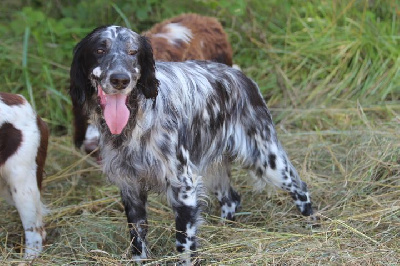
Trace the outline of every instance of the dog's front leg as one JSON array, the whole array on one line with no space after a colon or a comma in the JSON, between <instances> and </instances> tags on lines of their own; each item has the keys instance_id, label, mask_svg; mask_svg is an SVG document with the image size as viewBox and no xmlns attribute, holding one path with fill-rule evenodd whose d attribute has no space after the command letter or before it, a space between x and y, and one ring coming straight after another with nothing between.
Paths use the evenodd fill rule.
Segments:
<instances>
[{"instance_id":1,"label":"dog's front leg","mask_svg":"<svg viewBox=\"0 0 400 266\"><path fill-rule=\"evenodd\" d=\"M192 264L196 264L195 253L197 245L196 238L197 229L200 219L200 211L201 211L199 198L202 194L202 184L201 177L193 174L191 170L190 163L187 153L183 151L183 154L178 155L179 163L177 177L177 182L173 182L169 184L168 193L169 202L171 203L175 215L176 231L176 248L179 253L181 253L181 263L188 265Z\"/></svg>"},{"instance_id":2,"label":"dog's front leg","mask_svg":"<svg viewBox=\"0 0 400 266\"><path fill-rule=\"evenodd\" d=\"M147 231L147 225L148 227L147 218L146 208L147 198L147 192L139 185L135 186L125 187L121 189L121 193L122 201L124 205L131 237L131 247L134 261L140 261L147 258L147 250L145 242Z\"/></svg>"}]
</instances>

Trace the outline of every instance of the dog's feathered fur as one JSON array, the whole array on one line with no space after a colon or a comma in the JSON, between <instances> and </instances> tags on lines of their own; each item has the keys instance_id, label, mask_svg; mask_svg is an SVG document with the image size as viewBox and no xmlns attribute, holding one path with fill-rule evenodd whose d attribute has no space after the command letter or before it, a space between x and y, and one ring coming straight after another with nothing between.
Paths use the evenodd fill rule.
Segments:
<instances>
[{"instance_id":1,"label":"dog's feathered fur","mask_svg":"<svg viewBox=\"0 0 400 266\"><path fill-rule=\"evenodd\" d=\"M164 191L175 214L177 251L184 253L184 260L189 261L189 254L196 250L196 233L200 209L199 204L202 193L203 178L208 188L216 195L221 205L221 217L233 220L241 199L230 185L230 164L235 160L249 170L256 181L263 184L270 183L289 192L301 213L307 216L313 213L306 184L301 180L277 138L271 116L256 84L241 72L223 64L200 61L189 61L181 63L163 62L154 62L151 47L146 38L126 28L115 26L96 28L76 46L71 69L71 82L70 93L75 106L85 109L100 132L100 141L103 171L113 183L119 186L131 231L133 253L136 259L146 258L145 238L147 229L146 210L146 199L148 190ZM108 121L104 117L104 99L103 92L107 99L117 96L126 97L126 105L130 112L129 120L120 134L111 134ZM125 78L113 80L114 75Z\"/></svg>"}]
</instances>

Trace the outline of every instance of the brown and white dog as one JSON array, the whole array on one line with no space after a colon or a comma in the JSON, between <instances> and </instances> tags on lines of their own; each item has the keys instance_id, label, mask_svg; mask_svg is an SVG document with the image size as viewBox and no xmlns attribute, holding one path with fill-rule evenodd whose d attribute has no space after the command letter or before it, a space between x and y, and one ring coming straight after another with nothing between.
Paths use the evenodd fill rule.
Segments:
<instances>
[{"instance_id":1,"label":"brown and white dog","mask_svg":"<svg viewBox=\"0 0 400 266\"><path fill-rule=\"evenodd\" d=\"M171 61L176 62L190 60L208 60L217 62L232 66L232 49L228 37L219 21L215 18L190 13L180 15L164 21L155 25L149 30L143 33L149 40L152 47L155 60L160 61ZM74 124L75 128L74 139L75 144L78 148L82 146L87 153L90 153L97 148L99 139L99 133L96 128L91 125L87 126L87 116L83 114L83 110L74 103Z\"/></svg>"},{"instance_id":2,"label":"brown and white dog","mask_svg":"<svg viewBox=\"0 0 400 266\"><path fill-rule=\"evenodd\" d=\"M171 61L176 62L190 60L210 60L232 66L232 49L227 36L222 26L216 18L197 15L198 14L183 14L155 25L149 30L143 33L150 41L153 51L154 58L159 61Z\"/></svg>"},{"instance_id":3,"label":"brown and white dog","mask_svg":"<svg viewBox=\"0 0 400 266\"><path fill-rule=\"evenodd\" d=\"M20 95L0 92L0 193L10 204L15 206L19 213L25 233L25 258L30 259L37 257L42 250L42 246L46 236L42 220L45 210L45 208L40 199L40 193L43 174L43 170L47 152L48 138L49 132L46 123L38 116L24 97Z\"/></svg>"}]
</instances>

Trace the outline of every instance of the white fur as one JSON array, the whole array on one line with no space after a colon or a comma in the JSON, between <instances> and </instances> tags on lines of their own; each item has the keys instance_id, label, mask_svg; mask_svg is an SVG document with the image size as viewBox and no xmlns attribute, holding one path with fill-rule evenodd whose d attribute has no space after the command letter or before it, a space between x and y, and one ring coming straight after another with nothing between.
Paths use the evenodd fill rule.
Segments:
<instances>
[{"instance_id":1,"label":"white fur","mask_svg":"<svg viewBox=\"0 0 400 266\"><path fill-rule=\"evenodd\" d=\"M96 127L91 124L89 124L85 135L85 139L89 141L92 140L97 140L99 138L100 134L100 133L97 129Z\"/></svg>"},{"instance_id":2,"label":"white fur","mask_svg":"<svg viewBox=\"0 0 400 266\"><path fill-rule=\"evenodd\" d=\"M97 77L100 77L102 72L100 67L97 67L93 69L92 74Z\"/></svg>"},{"instance_id":3,"label":"white fur","mask_svg":"<svg viewBox=\"0 0 400 266\"><path fill-rule=\"evenodd\" d=\"M171 23L165 26L170 30L166 33L162 33L154 34L153 37L163 38L167 39L169 43L174 44L178 43L176 42L178 41L182 41L188 44L191 40L193 35L190 29L184 26L183 26L179 23Z\"/></svg>"}]
</instances>

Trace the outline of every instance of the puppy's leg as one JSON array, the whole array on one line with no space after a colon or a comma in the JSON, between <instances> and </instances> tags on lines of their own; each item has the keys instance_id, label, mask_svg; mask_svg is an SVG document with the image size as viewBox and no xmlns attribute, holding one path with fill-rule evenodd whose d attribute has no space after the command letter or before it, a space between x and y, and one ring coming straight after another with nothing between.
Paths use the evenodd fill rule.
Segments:
<instances>
[{"instance_id":1,"label":"puppy's leg","mask_svg":"<svg viewBox=\"0 0 400 266\"><path fill-rule=\"evenodd\" d=\"M239 194L233 189L230 183L231 173L230 164L228 158L224 158L222 163L214 163L207 171L207 180L206 182L208 187L216 196L220 204L221 208L221 218L233 221L235 220L235 213L240 206L241 199Z\"/></svg>"},{"instance_id":2,"label":"puppy's leg","mask_svg":"<svg viewBox=\"0 0 400 266\"><path fill-rule=\"evenodd\" d=\"M46 236L46 233L43 226L43 214L44 208L40 198L40 192L36 180L36 169L25 169L19 168L12 171L8 181L11 197L14 204L17 209L21 219L25 233L25 259L31 259L37 257L42 250L42 246Z\"/></svg>"},{"instance_id":3,"label":"puppy's leg","mask_svg":"<svg viewBox=\"0 0 400 266\"><path fill-rule=\"evenodd\" d=\"M195 257L196 243L196 237L197 227L199 223L201 210L200 205L199 198L202 192L202 184L201 177L194 175L191 170L190 163L187 151L182 148L178 155L179 164L178 166L179 172L177 176L177 181L169 184L167 195L169 201L172 206L175 215L176 229L176 245L177 251L181 253L182 263L189 264L195 262L190 259Z\"/></svg>"},{"instance_id":4,"label":"puppy's leg","mask_svg":"<svg viewBox=\"0 0 400 266\"><path fill-rule=\"evenodd\" d=\"M299 211L305 216L309 216L313 214L312 205L306 183L301 180L296 170L290 161L284 150L274 134L273 135L270 140L262 140L260 136L256 136L257 145L259 153L254 153L260 155L254 160L256 163L253 168L256 178L260 178L268 182L272 182L276 186L290 193Z\"/></svg>"},{"instance_id":5,"label":"puppy's leg","mask_svg":"<svg viewBox=\"0 0 400 266\"><path fill-rule=\"evenodd\" d=\"M146 236L147 232L147 215L146 210L147 196L147 192L143 189L141 189L141 186L137 184L136 186L132 186L121 189L121 195L122 201L124 205L128 223L130 230L132 249L133 258L136 262L147 258L147 251L145 241Z\"/></svg>"}]
</instances>

